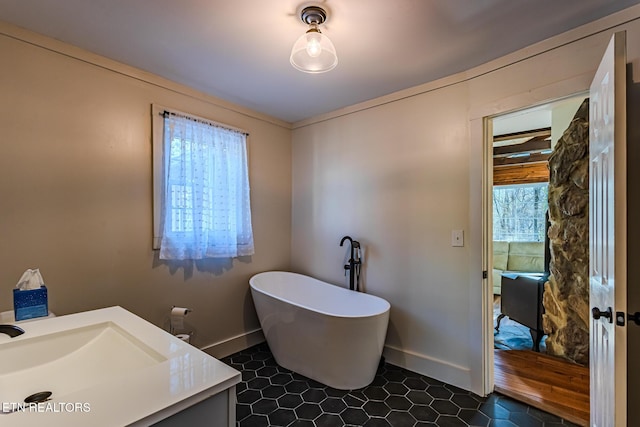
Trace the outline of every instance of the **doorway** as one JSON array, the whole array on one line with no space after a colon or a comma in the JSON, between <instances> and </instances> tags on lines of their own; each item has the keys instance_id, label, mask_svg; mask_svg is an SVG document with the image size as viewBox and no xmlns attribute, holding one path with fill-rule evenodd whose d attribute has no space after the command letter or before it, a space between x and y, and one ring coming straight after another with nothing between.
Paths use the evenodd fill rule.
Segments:
<instances>
[{"instance_id":1,"label":"doorway","mask_svg":"<svg viewBox=\"0 0 640 427\"><path fill-rule=\"evenodd\" d=\"M555 326L553 315L563 317L564 313L557 313L562 304L553 304L553 289L544 289L549 277L550 247L548 232L551 222L547 219L549 187L549 159L557 163L570 136L563 136L578 113L587 95L581 95L493 117L489 127L493 129L490 135L492 189L489 193L492 220L490 249L492 269L488 277L493 291L492 308L494 327L494 378L495 390L581 425L587 425L589 417L589 367L581 365L582 359L574 360L559 347L557 330L552 333L548 352L546 328ZM553 212L555 219L553 231L558 229L557 212ZM553 309L545 314L545 305ZM588 332L587 328L587 352L588 356Z\"/></svg>"}]
</instances>

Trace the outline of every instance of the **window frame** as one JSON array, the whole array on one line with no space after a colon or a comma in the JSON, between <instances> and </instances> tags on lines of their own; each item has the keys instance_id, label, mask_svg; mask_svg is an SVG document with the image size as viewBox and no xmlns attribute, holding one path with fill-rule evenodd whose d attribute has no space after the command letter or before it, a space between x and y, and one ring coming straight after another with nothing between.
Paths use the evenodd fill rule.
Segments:
<instances>
[{"instance_id":1,"label":"window frame","mask_svg":"<svg viewBox=\"0 0 640 427\"><path fill-rule=\"evenodd\" d=\"M493 186L492 193L492 216L493 220L492 227L492 240L497 241L505 241L499 238L496 228L496 222L495 205L496 201L495 192L497 190L506 190L515 188L530 187L541 187L546 186L546 193L547 197L544 203L544 209L541 210L541 218L537 218L546 230L546 223L545 214L549 208L549 202L548 198L549 192L549 181L545 181L541 182L520 183L505 185ZM516 232L515 239L510 239L506 241L528 241L543 242L545 237L542 235L540 240L521 240L516 237L522 233Z\"/></svg>"}]
</instances>

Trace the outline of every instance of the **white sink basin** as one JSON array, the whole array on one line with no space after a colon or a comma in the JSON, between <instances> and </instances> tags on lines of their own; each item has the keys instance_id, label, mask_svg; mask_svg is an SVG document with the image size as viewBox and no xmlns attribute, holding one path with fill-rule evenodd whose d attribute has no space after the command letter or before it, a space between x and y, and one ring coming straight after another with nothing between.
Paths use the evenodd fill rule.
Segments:
<instances>
[{"instance_id":1,"label":"white sink basin","mask_svg":"<svg viewBox=\"0 0 640 427\"><path fill-rule=\"evenodd\" d=\"M50 391L53 399L60 400L72 392L100 384L119 376L125 376L131 372L157 364L167 359L127 333L115 323L107 322L30 338L27 333L25 339L7 343L2 347L0 369L0 402L21 402L27 397L37 392Z\"/></svg>"},{"instance_id":2,"label":"white sink basin","mask_svg":"<svg viewBox=\"0 0 640 427\"><path fill-rule=\"evenodd\" d=\"M15 427L41 425L52 426L146 426L156 423L234 387L241 380L239 372L161 329L120 307L111 307L103 309L63 316L54 317L18 324L26 333L13 338L0 333L0 412L0 424ZM24 405L24 398L39 392L51 392L50 399L37 410L14 410L16 404Z\"/></svg>"}]
</instances>

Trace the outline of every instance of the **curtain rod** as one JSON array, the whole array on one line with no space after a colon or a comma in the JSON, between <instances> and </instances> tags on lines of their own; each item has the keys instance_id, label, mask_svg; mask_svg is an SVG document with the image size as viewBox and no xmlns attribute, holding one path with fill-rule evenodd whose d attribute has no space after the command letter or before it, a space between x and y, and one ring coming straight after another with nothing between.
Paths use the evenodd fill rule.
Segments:
<instances>
[{"instance_id":1,"label":"curtain rod","mask_svg":"<svg viewBox=\"0 0 640 427\"><path fill-rule=\"evenodd\" d=\"M186 119L192 121L227 130L243 134L249 137L249 133L241 129L222 124L206 119L194 116L188 115L184 113L179 113L172 111L164 110L158 114L164 117L174 116Z\"/></svg>"}]
</instances>

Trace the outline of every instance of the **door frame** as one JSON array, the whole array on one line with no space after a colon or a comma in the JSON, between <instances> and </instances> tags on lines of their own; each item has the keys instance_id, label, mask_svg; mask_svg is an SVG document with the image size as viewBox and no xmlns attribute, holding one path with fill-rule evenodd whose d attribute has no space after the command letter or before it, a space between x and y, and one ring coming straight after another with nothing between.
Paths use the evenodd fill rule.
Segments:
<instances>
[{"instance_id":1,"label":"door frame","mask_svg":"<svg viewBox=\"0 0 640 427\"><path fill-rule=\"evenodd\" d=\"M581 92L565 96L536 105L532 105L519 109L499 114L484 118L484 140L485 144L484 151L484 162L486 166L483 178L487 185L483 195L486 200L483 200L483 211L485 214L485 220L482 227L486 227L487 245L487 251L486 256L488 263L488 277L489 281L488 288L489 305L488 310L490 314L490 332L488 335L487 350L493 357L494 351L493 319L494 311L492 289L493 241L493 191L494 187L493 176L493 121L497 118L513 113L522 112L541 106L545 106L550 104L561 103L563 100L576 98L585 99L589 97L589 91L581 91ZM488 385L493 391L495 374L493 372L495 368L493 359L486 362L491 364L486 367L487 373L491 380Z\"/></svg>"},{"instance_id":2,"label":"door frame","mask_svg":"<svg viewBox=\"0 0 640 427\"><path fill-rule=\"evenodd\" d=\"M478 239L471 244L473 249L470 256L471 272L477 267L487 272L487 277L482 279L482 285L478 286L477 276L473 274L471 280L470 334L472 348L479 349L478 353L474 353L470 363L472 391L484 397L494 391L493 317L493 293L491 281L492 260L492 192L493 182L492 175L493 167L492 144L492 121L494 117L585 94L587 97L594 71L589 71L572 78L517 94L506 98L472 108L469 113L470 145L469 169L471 177L482 176L481 183L470 179L470 206L482 206L479 213L471 212L470 217L471 228L480 231Z\"/></svg>"}]
</instances>

